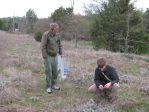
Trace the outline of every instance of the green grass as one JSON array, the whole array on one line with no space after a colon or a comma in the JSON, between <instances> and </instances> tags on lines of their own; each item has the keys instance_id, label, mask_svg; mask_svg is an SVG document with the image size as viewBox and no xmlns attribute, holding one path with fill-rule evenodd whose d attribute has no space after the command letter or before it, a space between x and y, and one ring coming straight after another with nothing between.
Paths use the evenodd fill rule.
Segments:
<instances>
[{"instance_id":1,"label":"green grass","mask_svg":"<svg viewBox=\"0 0 149 112\"><path fill-rule=\"evenodd\" d=\"M32 72L38 74L44 74L45 70L43 64L41 64L41 66L33 70L31 69Z\"/></svg>"},{"instance_id":2,"label":"green grass","mask_svg":"<svg viewBox=\"0 0 149 112\"><path fill-rule=\"evenodd\" d=\"M37 79L39 84L38 87L40 88L44 88L46 84L45 74L41 74L37 77L39 78Z\"/></svg>"},{"instance_id":3,"label":"green grass","mask_svg":"<svg viewBox=\"0 0 149 112\"><path fill-rule=\"evenodd\" d=\"M31 89L24 88L20 86L17 86L17 87L21 94L21 99L19 103L21 105L25 106L29 106L36 109L37 110L41 109L42 107L45 103L46 101L47 103L47 97L44 92L44 80L43 76L40 76L38 79L39 82L36 89L31 90Z\"/></svg>"},{"instance_id":4,"label":"green grass","mask_svg":"<svg viewBox=\"0 0 149 112\"><path fill-rule=\"evenodd\" d=\"M149 102L149 97L147 95L143 95L143 94L139 92L137 88L132 88L134 87L128 88L124 88L122 87L119 92L118 94L119 100L118 104L119 106L119 112L148 112L149 110L149 104L148 100Z\"/></svg>"},{"instance_id":5,"label":"green grass","mask_svg":"<svg viewBox=\"0 0 149 112\"><path fill-rule=\"evenodd\" d=\"M3 69L4 68L0 67L0 73L3 73Z\"/></svg>"},{"instance_id":6,"label":"green grass","mask_svg":"<svg viewBox=\"0 0 149 112\"><path fill-rule=\"evenodd\" d=\"M119 112L148 112L149 110L149 103L147 102L141 102L137 103L133 102L135 103L129 103L123 106Z\"/></svg>"},{"instance_id":7,"label":"green grass","mask_svg":"<svg viewBox=\"0 0 149 112\"><path fill-rule=\"evenodd\" d=\"M72 106L76 103L83 103L85 101L90 99L91 97L92 99L92 95L87 92L87 89L88 87L84 85L84 86L79 87L77 86L72 82L68 80L63 81L65 82L61 82L61 89L62 87L61 92L60 90L57 94L64 100L60 100L60 103L55 107L60 108L58 107L62 108L67 107L69 108L74 107Z\"/></svg>"},{"instance_id":8,"label":"green grass","mask_svg":"<svg viewBox=\"0 0 149 112\"><path fill-rule=\"evenodd\" d=\"M139 70L139 67L137 65L133 64L127 64L126 66L125 64L124 73L129 74L135 75L138 74Z\"/></svg>"},{"instance_id":9,"label":"green grass","mask_svg":"<svg viewBox=\"0 0 149 112\"><path fill-rule=\"evenodd\" d=\"M61 90L60 91L56 91L51 95L47 95L49 94L45 93L45 83L46 85L45 79L45 75L43 74L38 74L38 76L36 77L38 81L38 85L36 89L34 90L28 90L24 88L20 87L18 87L18 88L21 93L21 99L18 103L23 106L29 106L32 108L37 110L37 112L40 112L40 110L43 110L47 108L48 106L48 111L51 111L58 112L63 109L66 108L66 109L70 109L74 108L74 104L82 104L90 99L93 99L98 101L97 95L93 94L87 92L88 86L85 82L83 85L79 85L75 83L69 78L61 82L58 82L58 83L61 88ZM119 112L148 112L149 108L149 101L148 103L149 98L145 96L144 96L139 92L138 92L137 88L132 88L134 87L129 88L123 87L123 85L118 94L118 95L120 102L117 102L119 103L115 105L119 105L118 110L119 108ZM31 99L31 97L35 97L35 99ZM49 106L50 104L50 108Z\"/></svg>"},{"instance_id":10,"label":"green grass","mask_svg":"<svg viewBox=\"0 0 149 112\"><path fill-rule=\"evenodd\" d=\"M20 53L24 53L29 51L30 49L31 51L31 45L22 45L24 46L15 47L11 49L10 49L9 53L11 53L13 55Z\"/></svg>"},{"instance_id":11,"label":"green grass","mask_svg":"<svg viewBox=\"0 0 149 112\"><path fill-rule=\"evenodd\" d=\"M28 90L25 88L18 86L18 89L21 93L22 99L19 103L24 106L31 106L31 107L36 109L37 110L41 110L43 109L45 105L51 105L50 109L55 111L55 112L60 110L63 109L65 108L63 107L72 108L73 108L74 104L77 103L83 103L84 101L88 101L89 99L93 97L91 93L90 95L87 91L87 89L88 87L84 85L84 86L79 87L77 86L69 79L62 82L58 82L58 83L61 88L61 90L59 91L53 91L55 92L51 95L47 95L49 94L45 93L45 84L46 84L45 80L45 76L44 74L40 74L37 79L39 83L37 89L33 90ZM33 97L37 98L39 99L35 100L30 98Z\"/></svg>"},{"instance_id":12,"label":"green grass","mask_svg":"<svg viewBox=\"0 0 149 112\"><path fill-rule=\"evenodd\" d=\"M88 93L87 90L87 85L77 86L69 79L64 80L66 81L60 82L59 83L61 90L59 91L55 91L52 95L48 95L48 94L44 92L45 82L45 78L44 74L40 74L42 75L38 77L39 84L38 87L35 91L30 91L20 87L19 90L21 91L22 99L24 99L20 101L20 104L24 106L31 106L31 107L36 109L37 110L44 110L49 104L50 106L48 111L54 110L52 111L56 112L59 111L65 108L68 109L73 108L74 104L82 104L92 98L92 99L97 100L97 96L95 96L95 94ZM148 112L149 106L149 101L148 103L149 98L145 98L147 97L142 95L136 90L138 89L130 89L132 88L126 89L122 88L118 95L119 97L120 103L119 101L120 106L118 107L120 111L121 112L141 112L141 110L143 110L142 112ZM30 98L33 97L37 98L39 99L35 100Z\"/></svg>"},{"instance_id":13,"label":"green grass","mask_svg":"<svg viewBox=\"0 0 149 112\"><path fill-rule=\"evenodd\" d=\"M143 60L149 63L149 58L147 58L145 59Z\"/></svg>"},{"instance_id":14,"label":"green grass","mask_svg":"<svg viewBox=\"0 0 149 112\"><path fill-rule=\"evenodd\" d=\"M79 41L79 45L83 47L90 46L92 46L92 41Z\"/></svg>"},{"instance_id":15,"label":"green grass","mask_svg":"<svg viewBox=\"0 0 149 112\"><path fill-rule=\"evenodd\" d=\"M41 109L42 105L45 103L46 99L46 97L44 97L44 93L43 93L40 91L41 92L37 91L31 91L20 87L19 90L21 93L21 99L18 103L23 106L31 107L36 109L37 110Z\"/></svg>"}]
</instances>

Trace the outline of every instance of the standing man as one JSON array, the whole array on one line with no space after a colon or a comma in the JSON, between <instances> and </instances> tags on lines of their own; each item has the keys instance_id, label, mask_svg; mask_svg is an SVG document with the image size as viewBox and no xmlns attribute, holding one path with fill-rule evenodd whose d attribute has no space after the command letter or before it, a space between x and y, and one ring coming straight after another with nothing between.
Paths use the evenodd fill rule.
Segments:
<instances>
[{"instance_id":1,"label":"standing man","mask_svg":"<svg viewBox=\"0 0 149 112\"><path fill-rule=\"evenodd\" d=\"M56 23L52 23L51 22L49 31L47 31L43 34L41 42L42 54L43 57L45 62L44 63L45 67L46 81L46 92L50 94L51 92L52 94L53 90L59 90L61 89L57 86L56 85L58 73L58 67L57 69L58 60L57 56L58 54L62 55L61 42L58 34L59 32L59 25Z\"/></svg>"},{"instance_id":2,"label":"standing man","mask_svg":"<svg viewBox=\"0 0 149 112\"><path fill-rule=\"evenodd\" d=\"M109 101L111 101L115 99L116 97L117 88L119 87L119 77L117 72L115 68L110 65L108 65L106 64L106 60L103 58L99 59L97 61L97 67L95 71L94 83L93 85L89 87L88 91L91 92L103 93L104 91L104 93L107 97Z\"/></svg>"}]
</instances>

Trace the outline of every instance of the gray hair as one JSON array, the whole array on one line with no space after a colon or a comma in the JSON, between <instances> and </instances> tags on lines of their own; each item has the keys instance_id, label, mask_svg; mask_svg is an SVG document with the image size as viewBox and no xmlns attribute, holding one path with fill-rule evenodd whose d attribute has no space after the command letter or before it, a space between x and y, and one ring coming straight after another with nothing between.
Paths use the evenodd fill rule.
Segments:
<instances>
[{"instance_id":1,"label":"gray hair","mask_svg":"<svg viewBox=\"0 0 149 112\"><path fill-rule=\"evenodd\" d=\"M50 26L50 30L52 30L54 28L59 28L59 25L56 23L51 23Z\"/></svg>"}]
</instances>

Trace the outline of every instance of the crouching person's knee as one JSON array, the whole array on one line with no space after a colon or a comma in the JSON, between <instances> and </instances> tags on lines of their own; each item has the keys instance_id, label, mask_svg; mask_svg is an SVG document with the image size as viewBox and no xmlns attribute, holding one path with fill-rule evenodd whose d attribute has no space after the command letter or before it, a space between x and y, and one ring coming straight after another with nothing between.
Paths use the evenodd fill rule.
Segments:
<instances>
[{"instance_id":1,"label":"crouching person's knee","mask_svg":"<svg viewBox=\"0 0 149 112\"><path fill-rule=\"evenodd\" d=\"M119 86L120 88L119 83L114 83L113 86L115 88L119 88Z\"/></svg>"},{"instance_id":2,"label":"crouching person's knee","mask_svg":"<svg viewBox=\"0 0 149 112\"><path fill-rule=\"evenodd\" d=\"M120 86L119 87L119 83L114 83L112 87L113 92L114 90L117 91L117 90Z\"/></svg>"},{"instance_id":3,"label":"crouching person's knee","mask_svg":"<svg viewBox=\"0 0 149 112\"><path fill-rule=\"evenodd\" d=\"M97 89L95 84L93 85L88 88L88 92L96 92Z\"/></svg>"}]
</instances>

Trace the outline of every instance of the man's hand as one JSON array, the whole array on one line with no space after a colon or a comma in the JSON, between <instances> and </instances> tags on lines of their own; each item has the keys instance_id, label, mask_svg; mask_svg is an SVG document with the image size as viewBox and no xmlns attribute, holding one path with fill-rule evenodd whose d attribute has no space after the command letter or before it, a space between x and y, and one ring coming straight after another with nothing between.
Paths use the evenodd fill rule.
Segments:
<instances>
[{"instance_id":1,"label":"man's hand","mask_svg":"<svg viewBox=\"0 0 149 112\"><path fill-rule=\"evenodd\" d=\"M102 90L105 88L101 85L99 85L99 89Z\"/></svg>"},{"instance_id":2,"label":"man's hand","mask_svg":"<svg viewBox=\"0 0 149 112\"><path fill-rule=\"evenodd\" d=\"M111 87L112 83L110 82L104 85L104 89L107 89Z\"/></svg>"},{"instance_id":3,"label":"man's hand","mask_svg":"<svg viewBox=\"0 0 149 112\"><path fill-rule=\"evenodd\" d=\"M60 55L62 59L64 56L63 54Z\"/></svg>"}]
</instances>

